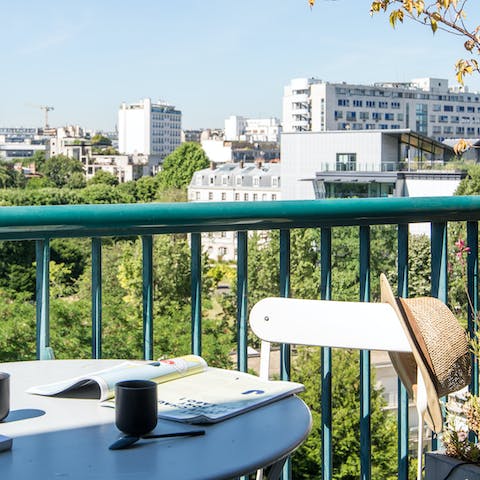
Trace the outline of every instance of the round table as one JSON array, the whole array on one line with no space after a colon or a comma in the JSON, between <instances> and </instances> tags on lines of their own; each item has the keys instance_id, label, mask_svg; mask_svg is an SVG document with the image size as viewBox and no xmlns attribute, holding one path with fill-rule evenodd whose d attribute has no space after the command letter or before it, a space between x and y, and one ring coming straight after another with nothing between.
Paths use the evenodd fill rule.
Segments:
<instances>
[{"instance_id":1,"label":"round table","mask_svg":"<svg viewBox=\"0 0 480 480\"><path fill-rule=\"evenodd\" d=\"M39 396L25 393L29 386L49 383L81 375L118 364L122 360L48 360L28 362L0 363L0 371L11 373L11 410L9 415L0 425L0 434L14 438L12 451L0 452L0 471L3 479L21 480L34 478L45 479L131 479L194 480L226 479L239 476L282 461L304 441L311 429L311 414L304 402L296 396L291 396L215 424L204 426L207 434L197 437L180 437L155 440L143 440L130 449L112 451L107 448L120 434L114 424L114 409L101 407L98 400ZM199 427L160 419L154 433L176 432Z\"/></svg>"}]
</instances>

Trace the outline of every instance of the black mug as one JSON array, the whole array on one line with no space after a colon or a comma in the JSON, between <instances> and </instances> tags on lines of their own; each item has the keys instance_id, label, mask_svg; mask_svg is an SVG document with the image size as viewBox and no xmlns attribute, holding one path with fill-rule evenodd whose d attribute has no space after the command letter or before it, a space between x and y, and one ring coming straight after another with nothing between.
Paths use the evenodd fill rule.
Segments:
<instances>
[{"instance_id":1,"label":"black mug","mask_svg":"<svg viewBox=\"0 0 480 480\"><path fill-rule=\"evenodd\" d=\"M130 380L119 382L115 385L115 424L119 430L128 435L137 436L141 436L153 430L157 423L157 383L146 380Z\"/></svg>"},{"instance_id":2,"label":"black mug","mask_svg":"<svg viewBox=\"0 0 480 480\"><path fill-rule=\"evenodd\" d=\"M10 408L10 375L7 373L0 372L0 422L8 416Z\"/></svg>"}]
</instances>

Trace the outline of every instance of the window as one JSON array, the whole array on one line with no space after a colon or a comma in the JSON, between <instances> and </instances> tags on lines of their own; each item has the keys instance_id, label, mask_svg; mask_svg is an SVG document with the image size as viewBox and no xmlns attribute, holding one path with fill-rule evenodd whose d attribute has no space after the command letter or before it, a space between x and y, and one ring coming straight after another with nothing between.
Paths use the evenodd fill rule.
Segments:
<instances>
[{"instance_id":1,"label":"window","mask_svg":"<svg viewBox=\"0 0 480 480\"><path fill-rule=\"evenodd\" d=\"M338 106L343 106L348 107L349 105L349 100L347 99L339 99L338 102Z\"/></svg>"},{"instance_id":2,"label":"window","mask_svg":"<svg viewBox=\"0 0 480 480\"><path fill-rule=\"evenodd\" d=\"M267 195L268 194L264 193L262 195L262 201L266 201L267 199Z\"/></svg>"},{"instance_id":3,"label":"window","mask_svg":"<svg viewBox=\"0 0 480 480\"><path fill-rule=\"evenodd\" d=\"M255 176L254 178L253 176L253 186L258 187L260 184L260 178L259 176Z\"/></svg>"},{"instance_id":4,"label":"window","mask_svg":"<svg viewBox=\"0 0 480 480\"><path fill-rule=\"evenodd\" d=\"M336 111L335 110L334 115L335 120L342 119L343 117L343 111Z\"/></svg>"},{"instance_id":5,"label":"window","mask_svg":"<svg viewBox=\"0 0 480 480\"><path fill-rule=\"evenodd\" d=\"M465 107L463 106L457 106L456 109L457 112L463 112L465 111Z\"/></svg>"},{"instance_id":6,"label":"window","mask_svg":"<svg viewBox=\"0 0 480 480\"><path fill-rule=\"evenodd\" d=\"M195 200L200 200L200 192L196 191L198 192L195 192Z\"/></svg>"},{"instance_id":7,"label":"window","mask_svg":"<svg viewBox=\"0 0 480 480\"><path fill-rule=\"evenodd\" d=\"M221 200L224 201L226 200L226 192L222 192L221 195Z\"/></svg>"},{"instance_id":8,"label":"window","mask_svg":"<svg viewBox=\"0 0 480 480\"><path fill-rule=\"evenodd\" d=\"M274 187L278 187L279 185L279 177L275 176L273 177L272 178L272 186Z\"/></svg>"},{"instance_id":9,"label":"window","mask_svg":"<svg viewBox=\"0 0 480 480\"><path fill-rule=\"evenodd\" d=\"M237 191L237 193L235 193L235 200L238 201L240 200L240 195Z\"/></svg>"},{"instance_id":10,"label":"window","mask_svg":"<svg viewBox=\"0 0 480 480\"><path fill-rule=\"evenodd\" d=\"M209 181L210 184L213 185L215 181L215 176L211 175L213 176L210 176Z\"/></svg>"},{"instance_id":11,"label":"window","mask_svg":"<svg viewBox=\"0 0 480 480\"><path fill-rule=\"evenodd\" d=\"M385 113L385 120L392 120L393 122L394 118L394 114L392 113Z\"/></svg>"},{"instance_id":12,"label":"window","mask_svg":"<svg viewBox=\"0 0 480 480\"><path fill-rule=\"evenodd\" d=\"M434 104L432 108L432 109L434 112L438 112L441 111L441 105L437 104Z\"/></svg>"},{"instance_id":13,"label":"window","mask_svg":"<svg viewBox=\"0 0 480 480\"><path fill-rule=\"evenodd\" d=\"M438 117L438 121L443 123L448 122L448 116L444 115L441 115Z\"/></svg>"},{"instance_id":14,"label":"window","mask_svg":"<svg viewBox=\"0 0 480 480\"><path fill-rule=\"evenodd\" d=\"M399 109L400 107L400 103L398 102L391 102L391 108L394 109Z\"/></svg>"},{"instance_id":15,"label":"window","mask_svg":"<svg viewBox=\"0 0 480 480\"><path fill-rule=\"evenodd\" d=\"M404 114L402 113L398 113L397 116L397 121L404 121Z\"/></svg>"},{"instance_id":16,"label":"window","mask_svg":"<svg viewBox=\"0 0 480 480\"><path fill-rule=\"evenodd\" d=\"M271 196L271 200L273 201L277 200L277 196L276 194L272 194Z\"/></svg>"},{"instance_id":17,"label":"window","mask_svg":"<svg viewBox=\"0 0 480 480\"><path fill-rule=\"evenodd\" d=\"M208 195L208 200L213 200L213 192L209 192Z\"/></svg>"},{"instance_id":18,"label":"window","mask_svg":"<svg viewBox=\"0 0 480 480\"><path fill-rule=\"evenodd\" d=\"M249 197L248 193L244 193L244 201L248 201Z\"/></svg>"},{"instance_id":19,"label":"window","mask_svg":"<svg viewBox=\"0 0 480 480\"><path fill-rule=\"evenodd\" d=\"M443 111L444 110L446 112L453 112L453 106L451 105L444 105Z\"/></svg>"},{"instance_id":20,"label":"window","mask_svg":"<svg viewBox=\"0 0 480 480\"><path fill-rule=\"evenodd\" d=\"M258 195L259 194L255 193L253 195L253 201L258 201Z\"/></svg>"},{"instance_id":21,"label":"window","mask_svg":"<svg viewBox=\"0 0 480 480\"><path fill-rule=\"evenodd\" d=\"M352 111L347 111L346 114L346 120L349 121L355 121L356 119L356 112Z\"/></svg>"},{"instance_id":22,"label":"window","mask_svg":"<svg viewBox=\"0 0 480 480\"><path fill-rule=\"evenodd\" d=\"M366 107L373 108L375 107L375 101L366 101Z\"/></svg>"},{"instance_id":23,"label":"window","mask_svg":"<svg viewBox=\"0 0 480 480\"><path fill-rule=\"evenodd\" d=\"M451 116L450 119L451 122L454 123L459 123L459 117L457 116Z\"/></svg>"},{"instance_id":24,"label":"window","mask_svg":"<svg viewBox=\"0 0 480 480\"><path fill-rule=\"evenodd\" d=\"M373 112L372 115L372 119L375 120L381 120L381 113L377 112Z\"/></svg>"},{"instance_id":25,"label":"window","mask_svg":"<svg viewBox=\"0 0 480 480\"><path fill-rule=\"evenodd\" d=\"M360 112L359 115L360 119L363 120L368 120L369 118L369 112Z\"/></svg>"},{"instance_id":26,"label":"window","mask_svg":"<svg viewBox=\"0 0 480 480\"><path fill-rule=\"evenodd\" d=\"M356 171L356 153L337 153L336 158L336 171Z\"/></svg>"},{"instance_id":27,"label":"window","mask_svg":"<svg viewBox=\"0 0 480 480\"><path fill-rule=\"evenodd\" d=\"M241 176L237 176L236 179L236 185L238 186L242 185L243 181L243 177Z\"/></svg>"},{"instance_id":28,"label":"window","mask_svg":"<svg viewBox=\"0 0 480 480\"><path fill-rule=\"evenodd\" d=\"M228 181L229 177L227 175L223 175L222 178L222 185L228 185Z\"/></svg>"},{"instance_id":29,"label":"window","mask_svg":"<svg viewBox=\"0 0 480 480\"><path fill-rule=\"evenodd\" d=\"M379 101L379 108L388 108L388 102L383 101Z\"/></svg>"},{"instance_id":30,"label":"window","mask_svg":"<svg viewBox=\"0 0 480 480\"><path fill-rule=\"evenodd\" d=\"M428 120L427 113L427 104L416 104L416 131L420 133L427 133Z\"/></svg>"},{"instance_id":31,"label":"window","mask_svg":"<svg viewBox=\"0 0 480 480\"><path fill-rule=\"evenodd\" d=\"M363 103L362 100L353 100L353 106L356 107L360 107L364 106L361 104Z\"/></svg>"}]
</instances>

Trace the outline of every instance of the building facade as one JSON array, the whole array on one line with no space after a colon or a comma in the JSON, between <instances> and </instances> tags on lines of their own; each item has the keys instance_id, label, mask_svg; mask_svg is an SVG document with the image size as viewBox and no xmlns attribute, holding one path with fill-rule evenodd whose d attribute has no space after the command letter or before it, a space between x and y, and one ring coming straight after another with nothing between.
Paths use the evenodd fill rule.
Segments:
<instances>
[{"instance_id":1,"label":"building facade","mask_svg":"<svg viewBox=\"0 0 480 480\"><path fill-rule=\"evenodd\" d=\"M195 172L188 188L188 200L192 202L205 202L212 201L219 202L274 201L280 199L280 165L276 163L246 163L242 162L217 165L212 162L212 167ZM214 232L202 234L202 243L205 247L210 258L217 260L233 261L236 257L236 232L224 231L226 232Z\"/></svg>"},{"instance_id":2,"label":"building facade","mask_svg":"<svg viewBox=\"0 0 480 480\"><path fill-rule=\"evenodd\" d=\"M256 142L279 142L281 130L280 120L274 117L266 118L246 118L242 116L231 116L225 120L224 139L227 141L245 141L253 143Z\"/></svg>"},{"instance_id":3,"label":"building facade","mask_svg":"<svg viewBox=\"0 0 480 480\"><path fill-rule=\"evenodd\" d=\"M343 83L332 83L313 78L294 78L284 89L283 104L283 132L300 132L304 131L321 132L332 130L378 130L409 129L440 141L449 138L478 138L480 134L480 94L457 88L450 88L446 79L426 78L415 79L407 83L377 83L373 85L359 85Z\"/></svg>"},{"instance_id":4,"label":"building facade","mask_svg":"<svg viewBox=\"0 0 480 480\"><path fill-rule=\"evenodd\" d=\"M120 153L148 155L151 159L151 163L158 167L168 155L180 146L182 133L181 123L182 113L173 106L166 103L152 103L151 99L147 98L137 103L130 104L122 103L118 115L118 140Z\"/></svg>"}]
</instances>

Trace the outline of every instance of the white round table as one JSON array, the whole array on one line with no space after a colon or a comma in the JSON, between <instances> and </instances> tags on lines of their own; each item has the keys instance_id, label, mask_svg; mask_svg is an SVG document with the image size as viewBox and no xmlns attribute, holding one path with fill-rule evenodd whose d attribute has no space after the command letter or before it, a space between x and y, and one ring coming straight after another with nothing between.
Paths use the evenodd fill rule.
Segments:
<instances>
[{"instance_id":1,"label":"white round table","mask_svg":"<svg viewBox=\"0 0 480 480\"><path fill-rule=\"evenodd\" d=\"M11 410L9 415L0 425L0 434L14 438L12 451L0 452L0 466L1 478L7 480L24 480L36 478L41 480L86 479L131 479L194 480L226 479L239 476L282 461L304 441L311 428L311 414L302 400L294 395L213 425L203 426L207 434L197 437L182 437L153 440L142 440L132 448L113 451L107 448L120 434L114 424L114 410L100 406L98 400L88 399L50 397L28 394L24 391L30 386L49 383L80 375L118 364L120 360L49 360L28 362L0 363L0 371L11 373ZM177 432L199 427L159 419L155 433Z\"/></svg>"}]
</instances>

